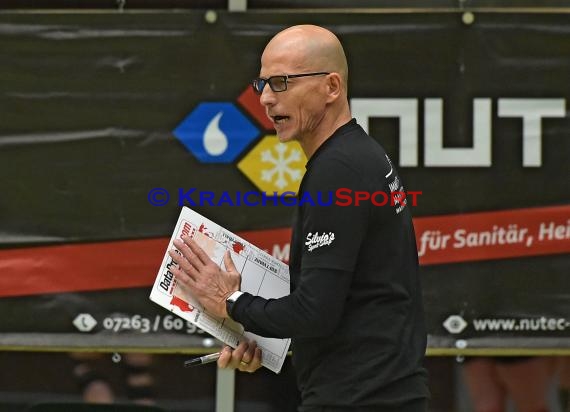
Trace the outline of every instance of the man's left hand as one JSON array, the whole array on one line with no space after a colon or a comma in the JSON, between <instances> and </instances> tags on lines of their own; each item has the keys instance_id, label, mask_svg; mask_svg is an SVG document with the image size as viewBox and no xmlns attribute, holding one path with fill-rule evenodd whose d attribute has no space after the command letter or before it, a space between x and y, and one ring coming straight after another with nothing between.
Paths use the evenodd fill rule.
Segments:
<instances>
[{"instance_id":1,"label":"man's left hand","mask_svg":"<svg viewBox=\"0 0 570 412\"><path fill-rule=\"evenodd\" d=\"M174 244L180 253L170 249L169 254L178 267L172 267L171 272L175 275L176 279L194 295L207 311L214 315L224 318L229 317L226 308L226 299L234 292L240 290L241 277L234 264L228 250L224 256L224 262L227 272L221 269L194 240L187 236L183 236L182 240L176 239Z\"/></svg>"},{"instance_id":2,"label":"man's left hand","mask_svg":"<svg viewBox=\"0 0 570 412\"><path fill-rule=\"evenodd\" d=\"M219 368L237 369L243 372L247 372L251 373L262 367L261 366L261 349L257 346L255 342L242 341L234 351L230 346L225 346L221 352L220 357L217 362Z\"/></svg>"}]
</instances>

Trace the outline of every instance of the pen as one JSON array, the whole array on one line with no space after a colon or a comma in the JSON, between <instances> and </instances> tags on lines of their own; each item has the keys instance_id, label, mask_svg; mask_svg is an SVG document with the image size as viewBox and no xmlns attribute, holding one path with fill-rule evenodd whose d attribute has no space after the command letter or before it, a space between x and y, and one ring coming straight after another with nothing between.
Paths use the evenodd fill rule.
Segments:
<instances>
[{"instance_id":1,"label":"pen","mask_svg":"<svg viewBox=\"0 0 570 412\"><path fill-rule=\"evenodd\" d=\"M209 363L217 361L221 354L221 352L217 352L188 360L184 362L184 367L188 367L200 365Z\"/></svg>"}]
</instances>

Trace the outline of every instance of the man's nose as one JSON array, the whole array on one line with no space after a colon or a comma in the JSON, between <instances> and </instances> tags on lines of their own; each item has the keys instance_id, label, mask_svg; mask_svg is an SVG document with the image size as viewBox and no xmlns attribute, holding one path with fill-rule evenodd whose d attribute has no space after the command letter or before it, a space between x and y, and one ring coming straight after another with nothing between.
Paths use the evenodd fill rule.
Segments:
<instances>
[{"instance_id":1,"label":"man's nose","mask_svg":"<svg viewBox=\"0 0 570 412\"><path fill-rule=\"evenodd\" d=\"M262 91L262 92L260 96L260 103L264 106L270 106L275 103L275 92L270 88L269 84L266 84Z\"/></svg>"}]
</instances>

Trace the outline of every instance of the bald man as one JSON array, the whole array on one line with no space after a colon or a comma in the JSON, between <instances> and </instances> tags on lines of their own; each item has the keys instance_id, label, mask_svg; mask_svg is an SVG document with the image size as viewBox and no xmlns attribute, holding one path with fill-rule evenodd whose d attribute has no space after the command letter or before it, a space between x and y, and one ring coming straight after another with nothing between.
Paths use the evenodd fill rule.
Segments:
<instances>
[{"instance_id":1,"label":"bald man","mask_svg":"<svg viewBox=\"0 0 570 412\"><path fill-rule=\"evenodd\" d=\"M174 243L184 257L172 251L171 255L181 268L174 271L177 278L191 290L208 311L222 317L229 317L241 323L246 330L266 337L293 338L293 359L302 400L299 412L426 412L428 395L426 373L422 366L426 343L415 237L409 207L400 196L393 201L380 206L369 201L348 205L348 198L338 199L327 207L299 201L293 228L290 260L291 294L283 298L268 300L239 291L241 278L229 256L224 257L227 271L222 270L188 237ZM315 199L342 189L344 194L404 191L401 179L383 148L352 119L347 96L348 67L344 51L337 37L322 27L302 25L285 29L270 40L262 55L260 77L252 82L281 142L298 141L309 159L299 193ZM260 367L262 354L255 344L243 342L237 349L224 348L218 366L252 372Z\"/></svg>"}]
</instances>

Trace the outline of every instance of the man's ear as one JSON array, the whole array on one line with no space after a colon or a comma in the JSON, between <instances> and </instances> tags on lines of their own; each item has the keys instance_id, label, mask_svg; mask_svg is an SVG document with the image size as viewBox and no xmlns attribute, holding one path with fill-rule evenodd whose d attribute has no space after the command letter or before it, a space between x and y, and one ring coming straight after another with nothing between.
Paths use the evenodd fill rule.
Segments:
<instances>
[{"instance_id":1,"label":"man's ear","mask_svg":"<svg viewBox=\"0 0 570 412\"><path fill-rule=\"evenodd\" d=\"M334 72L327 75L327 81L326 85L327 89L327 103L333 102L335 100L341 95L342 91L342 83L341 78L339 74Z\"/></svg>"}]
</instances>

